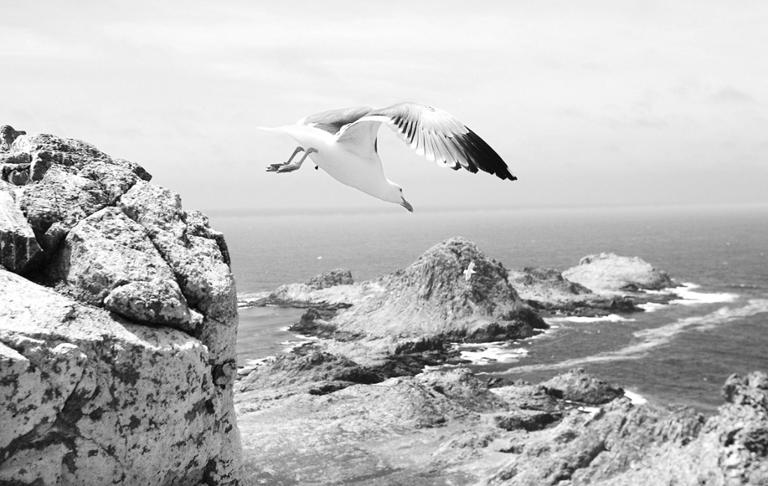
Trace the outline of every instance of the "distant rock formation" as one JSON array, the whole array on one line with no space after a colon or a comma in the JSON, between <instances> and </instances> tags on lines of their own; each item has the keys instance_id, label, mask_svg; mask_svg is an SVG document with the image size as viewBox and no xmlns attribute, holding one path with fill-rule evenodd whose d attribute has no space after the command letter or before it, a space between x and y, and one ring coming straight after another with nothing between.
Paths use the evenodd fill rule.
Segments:
<instances>
[{"instance_id":1,"label":"distant rock formation","mask_svg":"<svg viewBox=\"0 0 768 486\"><path fill-rule=\"evenodd\" d=\"M529 337L547 326L534 310L521 300L508 281L506 269L498 262L487 258L474 243L462 238L452 238L429 249L418 259L406 268L371 281L354 284L342 272L344 284L314 289L308 284L288 284L280 287L266 297L267 303L311 308L291 330L304 334L333 339L334 352L359 360L362 364L379 366L385 357L395 355L410 361L414 353L444 351L455 341L485 342ZM313 281L324 282L339 280L321 276ZM423 365L433 360L429 357Z\"/></svg>"},{"instance_id":2,"label":"distant rock formation","mask_svg":"<svg viewBox=\"0 0 768 486\"><path fill-rule=\"evenodd\" d=\"M418 339L447 335L471 341L488 341L531 337L534 328L546 328L546 324L521 300L507 279L507 271L501 263L488 258L471 241L455 236L429 249L413 263L404 269L382 277L375 282L381 290L368 295L362 300L336 316L332 322L341 331L361 333L369 338L384 339L396 336L400 339Z\"/></svg>"},{"instance_id":3,"label":"distant rock formation","mask_svg":"<svg viewBox=\"0 0 768 486\"><path fill-rule=\"evenodd\" d=\"M509 281L523 299L534 308L549 315L588 316L601 316L616 313L627 313L643 311L638 305L649 302L666 302L674 298L674 294L643 293L638 287L631 287L629 283L620 289L607 292L603 289L594 291L580 284L566 279L560 271L555 269L526 267L522 270L510 272ZM621 275L603 275L607 278L624 278L624 269L618 269Z\"/></svg>"},{"instance_id":4,"label":"distant rock formation","mask_svg":"<svg viewBox=\"0 0 768 486\"><path fill-rule=\"evenodd\" d=\"M352 275L350 271L345 269L336 269L323 273L310 279L306 284L310 288L314 290L319 290L335 286L344 285L351 285L354 283Z\"/></svg>"},{"instance_id":5,"label":"distant rock formation","mask_svg":"<svg viewBox=\"0 0 768 486\"><path fill-rule=\"evenodd\" d=\"M658 290L675 286L674 282L667 273L656 269L642 258L621 256L611 253L602 253L583 257L578 265L563 272L563 277L570 281L581 285L597 292L636 290Z\"/></svg>"},{"instance_id":6,"label":"distant rock formation","mask_svg":"<svg viewBox=\"0 0 768 486\"><path fill-rule=\"evenodd\" d=\"M275 305L289 307L318 307L327 309L345 307L362 298L370 289L368 283L355 284L351 272L345 269L335 269L320 274L312 278L305 283L293 283L281 285L272 292L263 292L239 297L239 306L244 307Z\"/></svg>"},{"instance_id":7,"label":"distant rock formation","mask_svg":"<svg viewBox=\"0 0 768 486\"><path fill-rule=\"evenodd\" d=\"M151 176L135 163L113 158L84 142L47 135L20 135L0 158L0 264L0 296L0 402L0 484L235 484L239 481L240 444L233 406L232 387L235 373L236 293L223 236L211 229L204 215L183 209L179 195L147 182Z\"/></svg>"}]
</instances>

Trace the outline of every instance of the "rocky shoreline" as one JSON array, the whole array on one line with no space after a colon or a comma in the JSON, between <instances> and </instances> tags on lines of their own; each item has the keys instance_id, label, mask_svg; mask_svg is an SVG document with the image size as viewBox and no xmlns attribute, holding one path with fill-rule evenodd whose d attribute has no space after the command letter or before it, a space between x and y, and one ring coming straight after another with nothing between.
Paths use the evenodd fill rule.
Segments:
<instances>
[{"instance_id":1,"label":"rocky shoreline","mask_svg":"<svg viewBox=\"0 0 768 486\"><path fill-rule=\"evenodd\" d=\"M236 407L244 438L245 478L255 484L508 484L512 485L645 484L764 484L768 477L768 377L762 373L729 378L724 388L725 405L711 418L690 409L672 409L638 400L623 390L576 369L539 384L480 378L464 366L454 343L525 339L546 328L543 317L566 316L595 317L643 312L646 305L665 303L677 297L672 290L678 286L669 276L641 260L604 253L583 258L577 266L562 272L550 269L507 270L465 239L453 238L430 249L409 267L369 282L354 283L349 271L339 270L314 278L305 284L283 285L274 291L240 300L239 306L266 305L292 306L308 309L290 330L315 338L312 342L242 372L236 387Z\"/></svg>"}]
</instances>

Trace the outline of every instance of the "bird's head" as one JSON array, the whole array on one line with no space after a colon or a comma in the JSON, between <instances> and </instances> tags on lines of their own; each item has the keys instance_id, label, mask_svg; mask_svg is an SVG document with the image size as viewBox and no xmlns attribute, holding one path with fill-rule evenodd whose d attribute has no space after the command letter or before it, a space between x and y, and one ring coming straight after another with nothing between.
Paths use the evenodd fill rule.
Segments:
<instances>
[{"instance_id":1,"label":"bird's head","mask_svg":"<svg viewBox=\"0 0 768 486\"><path fill-rule=\"evenodd\" d=\"M386 194L383 199L389 202L392 202L400 205L406 209L410 212L413 212L413 206L404 198L403 189L397 184L389 181L389 186Z\"/></svg>"}]
</instances>

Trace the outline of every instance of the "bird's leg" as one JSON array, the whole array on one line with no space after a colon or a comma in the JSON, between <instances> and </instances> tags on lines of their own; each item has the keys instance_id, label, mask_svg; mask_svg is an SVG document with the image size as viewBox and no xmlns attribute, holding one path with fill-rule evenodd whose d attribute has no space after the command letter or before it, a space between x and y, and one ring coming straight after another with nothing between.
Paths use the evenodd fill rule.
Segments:
<instances>
[{"instance_id":1,"label":"bird's leg","mask_svg":"<svg viewBox=\"0 0 768 486\"><path fill-rule=\"evenodd\" d=\"M267 172L277 172L280 167L286 166L291 163L294 157L300 152L304 150L304 147L298 146L291 155L286 162L280 163L270 164L266 169Z\"/></svg>"},{"instance_id":2,"label":"bird's leg","mask_svg":"<svg viewBox=\"0 0 768 486\"><path fill-rule=\"evenodd\" d=\"M306 150L301 159L296 162L290 163L277 168L277 172L280 173L291 172L299 169L308 156L313 153L318 151L311 147Z\"/></svg>"}]
</instances>

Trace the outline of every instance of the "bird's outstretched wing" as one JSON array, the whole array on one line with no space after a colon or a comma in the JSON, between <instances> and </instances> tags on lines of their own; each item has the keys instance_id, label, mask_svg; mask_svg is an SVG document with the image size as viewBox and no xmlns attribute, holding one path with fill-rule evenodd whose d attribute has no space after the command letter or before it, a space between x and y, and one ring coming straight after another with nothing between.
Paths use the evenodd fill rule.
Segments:
<instances>
[{"instance_id":1,"label":"bird's outstretched wing","mask_svg":"<svg viewBox=\"0 0 768 486\"><path fill-rule=\"evenodd\" d=\"M502 179L517 180L515 176L510 173L507 165L495 151L482 139L457 119L445 111L428 106L414 103L401 103L384 108L373 110L355 120L339 134L340 142L347 131L352 134L354 126L369 122L387 123L391 127L418 153L439 164L456 170L462 168L476 174L479 170L493 174Z\"/></svg>"},{"instance_id":2,"label":"bird's outstretched wing","mask_svg":"<svg viewBox=\"0 0 768 486\"><path fill-rule=\"evenodd\" d=\"M328 132L332 134L337 134L342 127L358 120L372 111L372 107L350 107L345 108L330 110L314 114L301 119L297 124L309 125Z\"/></svg>"}]
</instances>

